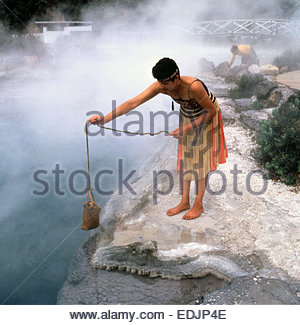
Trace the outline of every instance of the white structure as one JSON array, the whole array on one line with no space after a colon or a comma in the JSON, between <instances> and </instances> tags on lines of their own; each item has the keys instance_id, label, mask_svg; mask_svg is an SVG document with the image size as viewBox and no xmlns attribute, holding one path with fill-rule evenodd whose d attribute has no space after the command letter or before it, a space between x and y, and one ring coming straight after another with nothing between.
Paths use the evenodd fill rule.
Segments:
<instances>
[{"instance_id":1,"label":"white structure","mask_svg":"<svg viewBox=\"0 0 300 325\"><path fill-rule=\"evenodd\" d=\"M71 35L71 33L76 32L91 32L92 30L92 22L76 21L36 21L35 23L38 25L42 25L43 29L43 42L47 44L51 44L55 43L58 38Z\"/></svg>"},{"instance_id":2,"label":"white structure","mask_svg":"<svg viewBox=\"0 0 300 325\"><path fill-rule=\"evenodd\" d=\"M300 32L300 20L272 19L263 19L247 20L227 20L205 21L200 22L194 25L188 27L189 32L196 35L215 36L249 36L253 38L266 37L295 36L299 36Z\"/></svg>"}]
</instances>

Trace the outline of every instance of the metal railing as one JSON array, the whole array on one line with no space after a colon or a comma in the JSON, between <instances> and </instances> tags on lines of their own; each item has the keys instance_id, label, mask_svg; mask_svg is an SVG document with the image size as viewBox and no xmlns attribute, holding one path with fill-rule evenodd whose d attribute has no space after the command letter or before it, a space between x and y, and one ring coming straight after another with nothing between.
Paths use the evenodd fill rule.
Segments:
<instances>
[{"instance_id":1,"label":"metal railing","mask_svg":"<svg viewBox=\"0 0 300 325\"><path fill-rule=\"evenodd\" d=\"M244 36L259 37L268 36L272 37L287 36L300 36L300 20L272 19L265 19L245 20L240 19L236 20L227 20L205 21L192 25L188 27L189 33L196 35L211 36L215 35L226 36Z\"/></svg>"}]
</instances>

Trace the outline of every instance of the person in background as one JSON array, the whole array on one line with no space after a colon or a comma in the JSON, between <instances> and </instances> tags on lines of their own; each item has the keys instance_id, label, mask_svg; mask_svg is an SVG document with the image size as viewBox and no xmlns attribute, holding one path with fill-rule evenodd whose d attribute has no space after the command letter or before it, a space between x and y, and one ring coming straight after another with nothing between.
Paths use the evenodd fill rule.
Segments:
<instances>
[{"instance_id":1,"label":"person in background","mask_svg":"<svg viewBox=\"0 0 300 325\"><path fill-rule=\"evenodd\" d=\"M233 45L230 50L231 51L233 55L228 67L231 67L234 62L237 55L240 56L241 56L241 65L245 65L248 67L253 64L259 65L259 60L255 51L252 46L248 45Z\"/></svg>"},{"instance_id":2,"label":"person in background","mask_svg":"<svg viewBox=\"0 0 300 325\"><path fill-rule=\"evenodd\" d=\"M153 83L145 90L135 97L118 106L114 111L109 113L103 117L96 115L90 117L86 123L102 125L110 121L114 118L125 114L159 94L167 95L180 105L179 127L168 134L178 140L178 152L177 169L180 177L181 189L181 200L179 204L171 209L167 210L167 215L171 216L179 213L185 210L189 210L182 218L187 220L194 219L200 216L204 210L202 201L206 187L209 172L216 170L219 164L226 162L227 150L223 129L220 107L215 97L201 80L190 76L181 76L179 69L175 61L169 58L163 58L156 63L152 70L153 77L158 80ZM196 183L196 197L192 208L190 210L190 184L193 179Z\"/></svg>"}]
</instances>

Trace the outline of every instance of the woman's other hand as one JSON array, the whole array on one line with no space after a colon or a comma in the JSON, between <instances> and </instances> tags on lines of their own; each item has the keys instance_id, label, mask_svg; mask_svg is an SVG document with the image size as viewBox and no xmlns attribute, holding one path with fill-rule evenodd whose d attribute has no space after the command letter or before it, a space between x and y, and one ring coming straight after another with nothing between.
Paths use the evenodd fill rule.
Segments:
<instances>
[{"instance_id":1,"label":"woman's other hand","mask_svg":"<svg viewBox=\"0 0 300 325\"><path fill-rule=\"evenodd\" d=\"M173 132L167 134L171 136L172 136L177 139L184 136L188 133L188 129L184 127L180 128L178 128L173 131Z\"/></svg>"}]
</instances>

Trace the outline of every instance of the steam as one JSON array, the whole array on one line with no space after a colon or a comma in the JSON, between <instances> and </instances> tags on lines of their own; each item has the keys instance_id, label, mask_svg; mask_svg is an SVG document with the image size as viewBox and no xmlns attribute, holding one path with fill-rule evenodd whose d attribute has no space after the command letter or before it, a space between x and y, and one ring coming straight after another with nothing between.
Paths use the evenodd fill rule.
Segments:
<instances>
[{"instance_id":1,"label":"steam","mask_svg":"<svg viewBox=\"0 0 300 325\"><path fill-rule=\"evenodd\" d=\"M32 142L41 144L41 151L49 152L48 148L56 147L58 151L52 150L53 158L49 157L49 164L53 165L56 160L62 160L65 152L60 152L59 148L68 145L68 158L74 156L80 161L80 155L84 153L84 141L83 127L89 111L99 111L106 114L111 110L112 100L116 100L117 105L135 96L154 82L151 72L152 67L161 57L173 57L177 62L183 75L191 75L198 76L198 60L203 56L217 64L230 59L229 44L213 46L197 37L192 38L189 33L191 26L202 20L241 18L259 18L276 17L280 18L284 17L283 1L252 1L251 7L240 1L223 1L193 0L186 2L169 0L162 3L154 1L144 2L134 8L104 6L100 7L90 6L84 8L82 12L83 20L93 21L96 33L74 36L70 39L63 39L46 48L47 55L38 52L40 63L32 69L20 69L20 78L16 79L14 89L18 93L13 99L14 106L4 105L1 114L16 114L32 134ZM141 144L147 156L150 152L158 139L143 137L115 137L107 132L105 137L96 137L91 140L99 151L111 149L111 142L116 153L128 143L131 147L135 143ZM170 99L166 96L161 95L136 110L144 115L144 131L149 131L149 112L161 110L170 112ZM117 120L117 125L120 129L127 121L136 120L137 116L122 117ZM27 50L15 49L13 55L27 61L24 57L29 55ZM1 94L4 102L10 100L12 91L8 82L6 91ZM156 119L155 131L165 128L163 120ZM298 5L293 17L297 17L300 10ZM171 131L176 126L177 120L173 119ZM264 49L256 50L264 58ZM275 49L276 55L279 55L281 50ZM7 63L12 57L5 57ZM40 47L46 49L43 43ZM14 133L10 136L14 140ZM78 150L82 145L82 151Z\"/></svg>"},{"instance_id":2,"label":"steam","mask_svg":"<svg viewBox=\"0 0 300 325\"><path fill-rule=\"evenodd\" d=\"M13 122L9 140L17 146L22 137L27 138L30 133L34 155L39 157L33 165L37 168L53 169L57 162L71 167L71 161L79 166L83 165L85 160L84 131L84 123L92 110L106 114L112 110L112 100L116 100L117 105L135 96L149 86L154 80L151 74L151 68L161 57L171 57L177 62L183 75L198 76L198 62L201 57L205 57L216 64L230 59L229 47L230 43L222 45L213 45L196 37L191 37L189 33L191 26L202 20L241 18L264 18L276 16L280 19L284 14L282 1L252 1L251 7L240 1L223 1L193 0L186 2L169 0L161 4L155 1L143 2L135 8L104 6L100 7L90 6L84 8L82 12L83 20L94 21L94 33L75 36L59 40L56 44L46 46L40 43L40 49L44 49L47 54L37 51L40 62L33 68L16 69L19 76L11 81L10 76L2 82L4 88L1 97L2 102L1 115L8 117L8 121L14 121L12 115L17 116L18 122L25 126L21 129L16 128ZM160 139L153 137L127 136L115 137L110 131L105 131L105 136L90 137L91 147L100 155L109 156L108 151L116 159L125 157L130 153L132 160L142 160L141 157L150 155ZM160 95L135 110L142 115L143 131L149 131L150 127L149 113L161 110L169 113L171 101L167 96ZM24 149L28 154L18 157L18 153L11 154L7 153L7 157L14 165L15 175L19 175L28 163L29 147ZM13 62L12 57L17 57L26 62L26 56L30 55L27 49L15 47L13 53L2 55L2 61ZM126 122L138 120L138 114L117 119L116 125L120 130ZM264 63L269 63L270 50L256 48ZM155 118L155 131L165 130L164 119ZM177 127L177 121L175 117L170 120L169 131ZM281 50L275 49L274 56L281 54ZM142 149L139 153L133 151L136 146ZM296 17L300 11L298 6L293 16ZM130 131L137 131L133 125ZM95 131L97 127L92 126L91 130ZM0 34L5 35L2 27Z\"/></svg>"},{"instance_id":3,"label":"steam","mask_svg":"<svg viewBox=\"0 0 300 325\"><path fill-rule=\"evenodd\" d=\"M86 6L82 12L82 20L93 21L95 32L82 35L76 34L69 38L62 39L52 46L37 42L34 49L29 41L14 39L14 46L8 47L7 37L12 40L0 23L0 110L1 126L0 130L1 152L1 207L0 222L10 222L3 236L3 250L8 246L15 246L11 233L23 231L21 243L22 253L17 251L9 256L3 251L8 261L3 265L10 265L12 259L17 270L26 257L31 256L32 264L37 265L46 250L62 239L78 221L82 198L74 203L74 197L59 197L54 195L52 171L57 163L66 171L62 178L61 190L68 192L68 176L76 169L86 169L86 154L84 125L90 111L98 111L106 114L112 110L112 100L116 100L117 106L147 88L154 80L151 73L152 66L162 57L172 57L178 64L182 74L205 78L198 75L198 61L202 56L217 64L230 58L230 42L215 45L196 37L191 37L189 32L193 25L202 20L249 18L284 18L282 0L252 1L250 6L246 2L234 0L228 1L193 0L189 1L169 0L164 2L152 1L144 2L132 9L109 6ZM103 168L115 168L117 159L123 159L128 169L135 169L164 141L176 141L163 135L155 137L143 136L115 136L109 131L105 131L105 136L90 137L90 150L93 173ZM143 116L143 132L150 130L149 113L160 111L171 112L170 97L160 95L135 110ZM48 170L47 180L52 187L48 196L39 198L33 196L32 190L40 190L33 181L33 172L40 169ZM126 122L137 120L137 115L118 117L116 127L121 130ZM41 240L34 237L23 246L33 228L37 232L42 231L43 246L35 244ZM266 55L266 64L272 55L265 45L261 48L256 48L258 55ZM53 240L52 228L55 216L61 238ZM155 121L155 131L165 130L164 119L157 117ZM173 131L179 121L173 116L170 120L169 131ZM38 56L38 63L32 67L28 62L34 55ZM39 260L31 253L39 246ZM282 47L274 49L274 56L281 54ZM293 17L300 17L298 6ZM90 130L94 132L99 129L93 125ZM24 274L31 272L31 264ZM130 131L136 131L135 126L131 126ZM46 279L53 278L51 274Z\"/></svg>"}]
</instances>

